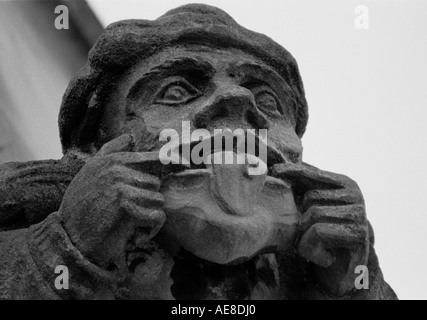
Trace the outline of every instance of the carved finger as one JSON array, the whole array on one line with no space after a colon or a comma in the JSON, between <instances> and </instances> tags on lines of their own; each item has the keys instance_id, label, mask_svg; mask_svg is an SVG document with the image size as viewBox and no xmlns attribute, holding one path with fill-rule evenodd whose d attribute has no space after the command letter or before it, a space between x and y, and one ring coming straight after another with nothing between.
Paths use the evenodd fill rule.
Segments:
<instances>
[{"instance_id":1,"label":"carved finger","mask_svg":"<svg viewBox=\"0 0 427 320\"><path fill-rule=\"evenodd\" d=\"M123 184L122 183L119 187L119 195L121 199L125 199L133 201L137 205L148 208L159 208L163 207L164 201L164 197L161 193L143 189L139 189L139 188Z\"/></svg>"},{"instance_id":2,"label":"carved finger","mask_svg":"<svg viewBox=\"0 0 427 320\"><path fill-rule=\"evenodd\" d=\"M321 170L312 166L304 164L294 164L288 163L286 164L278 164L273 166L272 171L273 176L281 178L290 181L297 190L304 193L308 190L315 189L339 189L347 187L353 187L357 186L351 179L343 175Z\"/></svg>"},{"instance_id":3,"label":"carved finger","mask_svg":"<svg viewBox=\"0 0 427 320\"><path fill-rule=\"evenodd\" d=\"M120 164L132 169L142 172L149 173L154 175L160 177L165 167L161 162L159 158L159 154L156 150L155 152L126 152L111 154L110 159L115 163ZM168 167L172 167L176 169L180 167L189 167L189 165L177 164L170 164L166 166ZM170 171L175 171L171 168Z\"/></svg>"},{"instance_id":4,"label":"carved finger","mask_svg":"<svg viewBox=\"0 0 427 320\"><path fill-rule=\"evenodd\" d=\"M312 226L303 236L299 242L297 249L300 256L305 259L315 264L326 268L332 265L335 261L335 257L327 246L323 242L319 240L315 226Z\"/></svg>"},{"instance_id":5,"label":"carved finger","mask_svg":"<svg viewBox=\"0 0 427 320\"><path fill-rule=\"evenodd\" d=\"M130 134L124 134L110 141L103 145L103 146L98 152L96 156L97 158L102 157L111 154L119 152L128 152L133 150L134 146L134 137Z\"/></svg>"},{"instance_id":6,"label":"carved finger","mask_svg":"<svg viewBox=\"0 0 427 320\"><path fill-rule=\"evenodd\" d=\"M357 226L348 224L317 223L309 228L302 237L298 245L298 250L301 256L312 262L325 267L330 266L334 261L333 251L337 248L344 248L352 250L362 247L366 247L368 242L368 230L367 226Z\"/></svg>"},{"instance_id":7,"label":"carved finger","mask_svg":"<svg viewBox=\"0 0 427 320\"><path fill-rule=\"evenodd\" d=\"M160 178L153 175L141 172L122 166L117 166L113 169L113 173L115 176L115 180L118 182L122 182L130 186L136 187L142 189L149 190L157 192L160 188L161 182Z\"/></svg>"},{"instance_id":8,"label":"carved finger","mask_svg":"<svg viewBox=\"0 0 427 320\"><path fill-rule=\"evenodd\" d=\"M301 222L301 229L304 230L308 229L312 225L319 223L330 223L354 225L365 225L367 222L366 218L365 209L363 205L346 205L342 206L313 206L309 209L302 215Z\"/></svg>"},{"instance_id":9,"label":"carved finger","mask_svg":"<svg viewBox=\"0 0 427 320\"><path fill-rule=\"evenodd\" d=\"M301 210L304 212L308 210L312 205L333 206L344 205L359 204L364 205L364 200L362 194L359 189L352 189L347 188L343 189L323 190L309 190L305 193L303 198L301 202Z\"/></svg>"}]
</instances>

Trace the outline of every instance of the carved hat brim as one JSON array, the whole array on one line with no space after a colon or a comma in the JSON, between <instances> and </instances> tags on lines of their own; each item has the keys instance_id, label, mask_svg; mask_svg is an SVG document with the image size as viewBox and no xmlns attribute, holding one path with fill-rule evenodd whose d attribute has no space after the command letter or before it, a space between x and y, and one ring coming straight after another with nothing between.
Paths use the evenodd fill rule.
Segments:
<instances>
[{"instance_id":1,"label":"carved hat brim","mask_svg":"<svg viewBox=\"0 0 427 320\"><path fill-rule=\"evenodd\" d=\"M59 126L61 141L64 153L71 148L79 148L90 140L97 128L102 107L98 104L93 102L100 87L105 87L108 79L120 74L138 62L168 47L180 44L199 44L224 48L233 48L242 50L258 58L278 72L294 92L297 100L297 117L296 132L300 137L304 133L308 117L307 105L303 85L296 61L288 51L267 36L249 30L241 26L223 10L211 6L198 4L189 4L172 10L155 20L124 20L109 25L100 36L89 53L88 62L71 81L64 95L59 116Z\"/></svg>"}]
</instances>

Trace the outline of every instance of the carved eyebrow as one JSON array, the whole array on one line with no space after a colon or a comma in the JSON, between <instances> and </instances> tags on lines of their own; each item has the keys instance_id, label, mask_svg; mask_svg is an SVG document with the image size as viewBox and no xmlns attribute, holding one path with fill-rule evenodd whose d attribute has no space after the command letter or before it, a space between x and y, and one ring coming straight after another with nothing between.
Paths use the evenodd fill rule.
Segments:
<instances>
[{"instance_id":1,"label":"carved eyebrow","mask_svg":"<svg viewBox=\"0 0 427 320\"><path fill-rule=\"evenodd\" d=\"M267 66L263 65L253 62L239 62L229 67L228 72L236 74L243 79L240 79L243 81L251 79L257 79L261 81L265 78L267 83L272 82L278 84L286 84L286 87L290 89L290 87L285 79L282 77L275 71Z\"/></svg>"},{"instance_id":2,"label":"carved eyebrow","mask_svg":"<svg viewBox=\"0 0 427 320\"><path fill-rule=\"evenodd\" d=\"M157 65L153 67L147 72L143 75L139 81L144 79L166 74L176 71L184 71L186 72L197 71L205 73L206 75L210 77L214 74L215 70L212 64L206 61L199 59L195 58L183 57L179 57L174 59L164 61L162 64Z\"/></svg>"},{"instance_id":3,"label":"carved eyebrow","mask_svg":"<svg viewBox=\"0 0 427 320\"><path fill-rule=\"evenodd\" d=\"M212 78L215 73L215 69L213 65L206 61L198 58L178 57L177 58L166 60L160 64L153 66L150 70L146 72L134 83L130 89L126 99L131 99L136 97L142 85L150 81L157 80L160 78L164 78L181 74L185 77L195 73L203 76L203 78L208 79Z\"/></svg>"}]
</instances>

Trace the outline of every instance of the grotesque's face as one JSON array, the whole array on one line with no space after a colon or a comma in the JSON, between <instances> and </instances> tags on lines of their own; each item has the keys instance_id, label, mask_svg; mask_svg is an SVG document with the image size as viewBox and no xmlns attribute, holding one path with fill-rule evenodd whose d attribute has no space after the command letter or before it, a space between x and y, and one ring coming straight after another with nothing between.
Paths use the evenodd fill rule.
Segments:
<instances>
[{"instance_id":1,"label":"grotesque's face","mask_svg":"<svg viewBox=\"0 0 427 320\"><path fill-rule=\"evenodd\" d=\"M219 49L194 45L190 46L169 48L141 62L127 72L116 84L107 105L103 121L103 126L106 137L110 138L124 132L134 133L138 138L138 150L143 151L151 151L160 149L164 142L159 141L160 132L165 128L174 129L181 135L182 121L191 121L191 129L204 128L213 133L213 129L268 129L268 156L276 158L274 162L281 161L300 162L302 151L301 141L295 132L296 114L296 100L290 87L278 73L261 61L246 53L235 49Z\"/></svg>"},{"instance_id":2,"label":"grotesque's face","mask_svg":"<svg viewBox=\"0 0 427 320\"><path fill-rule=\"evenodd\" d=\"M190 121L191 132L196 129L207 129L212 136L215 129L267 129L267 168L279 162L301 162L302 148L300 139L295 131L297 106L294 94L287 82L273 69L258 59L240 50L214 48L197 45L168 48L140 62L115 80L106 107L100 133L102 139L108 140L125 133L132 133L136 138L136 152L157 151L167 142L158 140L163 129L173 129L183 138L183 121ZM167 219L157 238L174 256L181 254L183 248L198 259L189 259L197 266L208 264L215 275L219 266L238 265L245 269L246 262L256 265L264 255L289 248L295 241L299 217L290 185L265 173L259 176L248 177L245 165L240 166L214 165L201 168L195 168L162 176L161 192L165 198L164 209Z\"/></svg>"},{"instance_id":3,"label":"grotesque's face","mask_svg":"<svg viewBox=\"0 0 427 320\"><path fill-rule=\"evenodd\" d=\"M294 94L284 79L264 63L244 52L233 49L218 49L200 46L170 48L141 62L118 79L108 104L103 123L113 137L125 132L134 134L137 139L136 151L158 151L165 142L158 140L163 129L174 129L183 139L183 121L190 121L191 130L206 128L212 136L219 129L256 129L267 129L267 168L279 162L300 162L302 150L300 139L295 132L297 106ZM184 172L163 176L161 191L165 197L165 210L167 217L163 230L165 238L203 259L219 264L226 264L244 261L262 252L272 252L276 248L293 243L298 223L298 215L290 185L265 173L255 177L248 177L247 164L232 166L214 164L203 168L192 168ZM214 152L224 153L224 150Z\"/></svg>"}]
</instances>

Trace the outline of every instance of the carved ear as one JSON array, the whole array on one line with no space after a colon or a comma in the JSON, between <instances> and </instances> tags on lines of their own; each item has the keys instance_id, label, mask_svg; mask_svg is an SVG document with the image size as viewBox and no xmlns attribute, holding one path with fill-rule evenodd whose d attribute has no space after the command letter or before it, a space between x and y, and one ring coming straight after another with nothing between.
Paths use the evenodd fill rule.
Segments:
<instances>
[{"instance_id":1,"label":"carved ear","mask_svg":"<svg viewBox=\"0 0 427 320\"><path fill-rule=\"evenodd\" d=\"M91 154L95 154L97 150L97 141L99 133L100 122L102 115L103 109L101 99L101 90L99 87L91 96L84 116L73 131L72 138L74 141L74 147L84 152Z\"/></svg>"},{"instance_id":2,"label":"carved ear","mask_svg":"<svg viewBox=\"0 0 427 320\"><path fill-rule=\"evenodd\" d=\"M96 142L100 120L103 110L103 100L109 91L110 82L102 79L99 73L88 66L84 66L79 72L71 81L64 95L58 119L59 128L62 147L64 154L73 148L77 148L83 152L92 153L97 150ZM105 76L105 78L111 80L111 76Z\"/></svg>"},{"instance_id":3,"label":"carved ear","mask_svg":"<svg viewBox=\"0 0 427 320\"><path fill-rule=\"evenodd\" d=\"M0 165L0 231L3 231L24 228L37 223L45 219L49 214L58 210L62 201L65 191L72 180L84 164L86 160L85 155L74 152L70 152L60 160L51 160L20 162L13 162Z\"/></svg>"}]
</instances>

